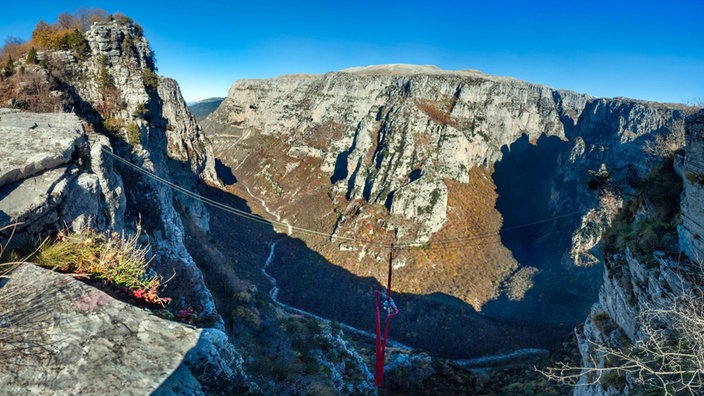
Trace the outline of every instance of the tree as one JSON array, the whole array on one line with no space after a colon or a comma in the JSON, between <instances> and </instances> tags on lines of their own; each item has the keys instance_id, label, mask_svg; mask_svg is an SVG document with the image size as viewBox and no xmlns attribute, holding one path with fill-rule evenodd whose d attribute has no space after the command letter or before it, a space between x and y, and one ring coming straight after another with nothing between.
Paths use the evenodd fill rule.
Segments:
<instances>
[{"instance_id":1,"label":"tree","mask_svg":"<svg viewBox=\"0 0 704 396\"><path fill-rule=\"evenodd\" d=\"M75 21L76 21L74 17L66 12L63 13L58 16L58 24L61 29L68 30L74 27Z\"/></svg>"},{"instance_id":2,"label":"tree","mask_svg":"<svg viewBox=\"0 0 704 396\"><path fill-rule=\"evenodd\" d=\"M103 91L111 88L115 88L114 80L112 76L106 66L102 66L96 78L98 86Z\"/></svg>"},{"instance_id":3,"label":"tree","mask_svg":"<svg viewBox=\"0 0 704 396\"><path fill-rule=\"evenodd\" d=\"M35 48L33 47L31 47L27 54L26 63L29 64L37 64L38 60L37 59L37 53Z\"/></svg>"},{"instance_id":4,"label":"tree","mask_svg":"<svg viewBox=\"0 0 704 396\"><path fill-rule=\"evenodd\" d=\"M49 48L54 49L55 44L54 32L55 34L56 29L42 20L37 24L32 34L32 43L37 46L41 48Z\"/></svg>"},{"instance_id":5,"label":"tree","mask_svg":"<svg viewBox=\"0 0 704 396\"><path fill-rule=\"evenodd\" d=\"M18 37L10 36L5 38L3 47L2 48L2 53L0 56L4 61L6 56L12 57L14 59L19 59L25 50L24 45L24 41Z\"/></svg>"},{"instance_id":6,"label":"tree","mask_svg":"<svg viewBox=\"0 0 704 396\"><path fill-rule=\"evenodd\" d=\"M155 72L150 69L146 68L148 69L143 69L142 74L143 81L144 85L147 90L153 90L157 89L158 85L158 76Z\"/></svg>"},{"instance_id":7,"label":"tree","mask_svg":"<svg viewBox=\"0 0 704 396\"><path fill-rule=\"evenodd\" d=\"M652 307L643 307L640 316L640 336L632 345L617 348L590 341L591 357L591 367L578 367L562 364L541 372L549 378L558 382L575 385L584 385L605 384L617 378L621 381L631 381L636 388L641 387L643 391L654 390L665 395L698 395L704 393L704 302L701 297L704 289L696 287L677 296L668 306ZM578 383L581 379L587 379L586 383Z\"/></svg>"},{"instance_id":8,"label":"tree","mask_svg":"<svg viewBox=\"0 0 704 396\"><path fill-rule=\"evenodd\" d=\"M88 42L82 33L76 28L66 35L66 42L69 48L75 57L80 60L85 60L89 57L90 53L90 47Z\"/></svg>"},{"instance_id":9,"label":"tree","mask_svg":"<svg viewBox=\"0 0 704 396\"><path fill-rule=\"evenodd\" d=\"M7 60L2 70L2 73L4 77L8 77L13 75L14 73L14 63L12 58L10 55Z\"/></svg>"}]
</instances>

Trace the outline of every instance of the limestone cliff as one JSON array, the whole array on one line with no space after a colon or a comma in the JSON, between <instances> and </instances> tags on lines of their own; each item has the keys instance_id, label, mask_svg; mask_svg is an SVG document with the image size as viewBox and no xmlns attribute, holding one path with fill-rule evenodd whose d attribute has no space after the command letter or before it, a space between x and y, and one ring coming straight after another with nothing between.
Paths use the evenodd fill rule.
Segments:
<instances>
[{"instance_id":1,"label":"limestone cliff","mask_svg":"<svg viewBox=\"0 0 704 396\"><path fill-rule=\"evenodd\" d=\"M605 257L604 284L599 294L599 300L592 308L591 313L583 325L578 327L577 334L583 367L608 367L616 362L609 362L596 345L602 345L618 349L625 348L650 336L642 331L643 312L676 306L682 302L682 298L701 286L701 253L704 246L699 235L704 217L701 207L704 198L701 178L702 166L704 110L686 118L685 127L686 146L683 154L675 158L675 165L682 180L679 207L681 222L677 227L679 237L669 249L639 250L639 244L630 244L624 249L613 252ZM575 388L574 395L606 395L639 394L644 390L624 371L598 377L595 373L582 375L579 386ZM679 205L675 202L653 203L646 200L647 204L641 207L633 222L637 224L653 220L662 205ZM658 326L671 332L673 324L666 316L658 319ZM666 240L669 235L661 234L656 237L660 240ZM641 241L649 237L643 232L638 237ZM643 186L651 190L658 186L651 184ZM624 230L610 231L622 234ZM685 339L678 342L686 343Z\"/></svg>"},{"instance_id":2,"label":"limestone cliff","mask_svg":"<svg viewBox=\"0 0 704 396\"><path fill-rule=\"evenodd\" d=\"M494 208L496 198L491 172L521 137L539 148L552 140L559 149L554 173L543 176L550 181L547 218L575 213L584 218L559 232L573 237L572 249L561 252L568 267L598 263L600 254L592 252L615 210L609 197L600 196L598 188L589 189L590 180L606 173L614 184L652 168L654 160L643 152L644 146L658 135L666 135L679 128L683 107L623 99L601 99L508 78L490 76L474 71L444 71L432 66L386 65L350 69L321 75L295 75L263 80L244 80L233 83L226 101L201 124L216 146L216 156L232 169L239 182L231 188L257 207L260 200L267 202L260 210L296 225L362 242L326 241L301 235L314 250L359 276L372 276L384 283L387 251L374 243L415 244L429 249L402 249L397 256L397 284L401 291L426 294L441 292L461 299L479 310L488 301L497 298L502 290L512 290L520 266L498 240L502 216ZM528 185L522 193L529 197L537 193Z\"/></svg>"},{"instance_id":3,"label":"limestone cliff","mask_svg":"<svg viewBox=\"0 0 704 396\"><path fill-rule=\"evenodd\" d=\"M219 321L210 293L204 285L200 272L185 248L181 214L204 230L208 230L208 213L200 202L180 196L164 185L116 163L104 150L117 155L189 190L195 191L202 181L217 185L211 149L194 118L188 111L175 81L156 75L153 54L138 25L128 21L111 20L95 23L85 34L88 51L80 55L70 51L39 51L38 56L47 66L43 69L36 65L23 65L26 75L36 76L55 90L49 94L59 98L64 110L74 113L84 121L82 126L77 118L71 119L81 133L80 144L64 145L62 149L68 153L62 164L39 161L37 173L65 164L77 165L65 172L69 180L77 179L64 190L47 190L58 204L56 217L38 216L36 220L47 224L34 227L44 235L67 225L122 232L133 232L139 221L149 237L155 257L153 268L167 279L176 273L171 294L178 297L183 309L193 305L205 317L215 323ZM43 124L36 133L45 133L43 139L55 146L63 142L51 140L51 133ZM13 129L14 139L22 139L28 136ZM31 149L41 153L39 141L33 141ZM21 224L19 234L30 230ZM23 93L20 84L16 93L20 98ZM54 182L65 176L56 174ZM20 217L10 216L12 222ZM60 124L50 123L55 129Z\"/></svg>"},{"instance_id":4,"label":"limestone cliff","mask_svg":"<svg viewBox=\"0 0 704 396\"><path fill-rule=\"evenodd\" d=\"M222 321L200 271L185 247L183 221L191 222L203 230L209 229L208 213L200 202L177 196L166 186L133 170L116 160L114 154L195 192L203 183L217 184L211 150L193 117L187 110L176 82L155 75L153 55L140 29L132 22L112 20L95 23L85 34L87 52L80 54L69 51L39 51L40 65L16 63L24 71L4 81L6 92L16 97L6 103L22 108L30 108L45 101L58 100L53 108L67 113L39 114L16 110L0 109L0 192L0 245L33 247L37 242L67 228L77 231L87 228L132 236L140 227L144 243L151 247L151 270L170 280L164 293L174 299L171 310L190 309L197 313L199 326L222 328ZM27 78L50 90L27 101ZM224 370L231 370L230 363L213 355L209 364L221 365ZM228 338L221 333L217 342L226 343Z\"/></svg>"},{"instance_id":5,"label":"limestone cliff","mask_svg":"<svg viewBox=\"0 0 704 396\"><path fill-rule=\"evenodd\" d=\"M680 245L685 253L696 262L704 262L704 243L701 239L704 232L704 112L700 111L687 120L686 153L681 168L684 177L683 182L684 189L682 199L682 223L679 229Z\"/></svg>"}]
</instances>

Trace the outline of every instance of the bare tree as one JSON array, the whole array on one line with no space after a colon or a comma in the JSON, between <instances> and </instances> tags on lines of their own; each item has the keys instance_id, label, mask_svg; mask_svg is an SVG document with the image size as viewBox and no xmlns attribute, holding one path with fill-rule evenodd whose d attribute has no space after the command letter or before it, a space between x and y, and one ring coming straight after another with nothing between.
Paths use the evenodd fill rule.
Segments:
<instances>
[{"instance_id":1,"label":"bare tree","mask_svg":"<svg viewBox=\"0 0 704 396\"><path fill-rule=\"evenodd\" d=\"M631 345L625 344L618 348L590 341L590 364L583 367L577 367L562 363L554 367L539 371L550 379L558 382L579 386L586 386L605 383L605 379L620 378L634 386L640 386L657 390L665 395L700 395L704 390L704 302L702 298L703 292L701 288L695 287L677 297L667 306L641 308L639 337Z\"/></svg>"},{"instance_id":2,"label":"bare tree","mask_svg":"<svg viewBox=\"0 0 704 396\"><path fill-rule=\"evenodd\" d=\"M659 158L663 158L671 156L678 150L684 147L685 142L684 127L684 119L679 119L671 122L668 133L656 135L653 139L646 142L643 148L646 153Z\"/></svg>"}]
</instances>

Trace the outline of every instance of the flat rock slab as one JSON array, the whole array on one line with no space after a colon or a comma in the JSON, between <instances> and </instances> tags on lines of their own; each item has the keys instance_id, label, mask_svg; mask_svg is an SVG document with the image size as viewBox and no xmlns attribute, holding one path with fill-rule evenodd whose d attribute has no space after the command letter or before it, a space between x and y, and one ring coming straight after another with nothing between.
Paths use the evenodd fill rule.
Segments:
<instances>
[{"instance_id":1,"label":"flat rock slab","mask_svg":"<svg viewBox=\"0 0 704 396\"><path fill-rule=\"evenodd\" d=\"M65 395L104 395L108 394L145 395L155 391L170 375L185 370L181 365L188 352L199 343L203 330L160 318L146 311L119 301L102 292L71 277L24 263L14 270L0 289L0 379L2 394ZM189 394L199 393L197 380L183 383L181 387Z\"/></svg>"},{"instance_id":2,"label":"flat rock slab","mask_svg":"<svg viewBox=\"0 0 704 396\"><path fill-rule=\"evenodd\" d=\"M59 166L70 161L76 148L84 139L84 130L81 122L76 115L65 113L49 113L45 114L20 112L16 110L0 109L0 187Z\"/></svg>"},{"instance_id":3,"label":"flat rock slab","mask_svg":"<svg viewBox=\"0 0 704 396\"><path fill-rule=\"evenodd\" d=\"M62 196L67 184L67 167L63 166L45 172L39 175L25 179L19 182L0 187L0 228L18 222L22 222L29 218L35 218L43 215L58 204L61 200Z\"/></svg>"}]
</instances>

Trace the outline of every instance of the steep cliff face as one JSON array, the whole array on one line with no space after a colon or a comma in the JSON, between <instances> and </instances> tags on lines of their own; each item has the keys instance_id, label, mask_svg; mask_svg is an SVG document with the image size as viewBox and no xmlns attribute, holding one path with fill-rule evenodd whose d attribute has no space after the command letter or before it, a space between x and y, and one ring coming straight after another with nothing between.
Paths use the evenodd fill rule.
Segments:
<instances>
[{"instance_id":1,"label":"steep cliff face","mask_svg":"<svg viewBox=\"0 0 704 396\"><path fill-rule=\"evenodd\" d=\"M686 128L688 132L686 136L686 153L681 168L684 191L682 197L682 221L679 231L680 245L683 251L693 260L699 263L704 262L704 242L701 237L704 233L704 112L700 111L687 119Z\"/></svg>"},{"instance_id":2,"label":"steep cliff face","mask_svg":"<svg viewBox=\"0 0 704 396\"><path fill-rule=\"evenodd\" d=\"M600 99L512 79L489 76L473 71L445 71L429 66L388 65L344 70L323 75L295 75L266 80L235 81L222 105L201 124L216 144L215 155L231 168L239 181L231 189L257 206L260 199L267 203L260 210L297 225L355 241L316 238L300 235L314 250L358 276L373 276L383 284L388 250L379 243L414 244L425 248L400 250L395 257L396 285L402 291L421 294L440 292L459 298L478 310L505 291L520 297L526 289L526 276L513 276L522 269L501 242L502 215L495 207L497 197L491 173L494 165L511 153L512 144L522 139L540 149L553 146L555 161L546 192L522 180L509 181L530 198L539 194L544 216L524 223L577 214L567 227L561 223L558 234L572 236L571 248L559 252L568 267L598 263L600 253L592 251L619 204L599 194L600 188L589 189L590 180L604 174L614 184L654 166L642 148L657 135L671 133L683 116L680 107L622 99ZM522 274L531 278L536 269L525 268Z\"/></svg>"},{"instance_id":3,"label":"steep cliff face","mask_svg":"<svg viewBox=\"0 0 704 396\"><path fill-rule=\"evenodd\" d=\"M146 39L135 24L116 21L95 23L85 35L90 49L90 55L84 60L77 59L69 52L44 52L42 56L60 64L65 71L60 75L66 97L64 106L95 125L96 132L108 133L121 138L113 141L109 150L131 162L150 170L166 180L171 180L190 190L197 190L198 179L217 184L210 149L192 116L187 110L177 84L173 80L157 76L154 72L153 55ZM117 176L125 181L118 190L106 189L106 194L113 194L111 202L123 200L122 211L105 223L120 233L125 228L133 229L136 222L141 220L156 256L154 268L168 278L176 271L173 294L180 297L183 308L194 305L203 315L217 321L217 314L209 292L203 283L202 276L185 248L182 220L174 204L178 200L182 213L205 231L208 227L208 215L201 203L176 195L166 186L123 167L117 167ZM103 158L107 155L99 152L96 146L92 146L89 151ZM102 179L116 178L109 171ZM105 139L96 133L95 142ZM115 163L111 157L108 162Z\"/></svg>"},{"instance_id":4,"label":"steep cliff face","mask_svg":"<svg viewBox=\"0 0 704 396\"><path fill-rule=\"evenodd\" d=\"M2 163L0 189L0 243L5 244L8 239L16 246L40 240L61 229L80 230L86 228L132 235L139 227L153 254L152 269L169 281L165 293L174 298L173 310L192 308L199 315L200 325L222 327L222 323L201 273L185 247L182 217L204 230L208 230L208 214L200 202L175 196L169 188L150 178L143 176L116 160L116 155L191 190L196 190L202 182L216 183L212 154L194 119L187 111L176 82L155 75L152 53L140 30L131 22L97 22L85 35L90 50L79 58L69 51L43 51L38 55L47 68L31 64L22 65L27 74L45 80L42 84L56 89L50 96L60 99L63 109L76 114L37 114L2 109L0 117Z\"/></svg>"},{"instance_id":5,"label":"steep cliff face","mask_svg":"<svg viewBox=\"0 0 704 396\"><path fill-rule=\"evenodd\" d=\"M681 221L677 228L679 236L670 249L652 249L635 253L632 248L639 249L633 245L605 256L604 283L599 294L599 301L593 305L591 312L583 326L578 327L577 334L583 367L611 367L618 362L608 360L600 345L618 350L638 342L644 342L654 334L643 329L644 312L675 307L686 302L682 299L701 286L701 260L699 255L704 246L698 235L704 215L701 210L702 182L695 176L701 173L702 167L700 162L704 148L701 144L704 122L704 110L686 118L685 127L686 146L683 154L675 157L675 166L682 179L679 217ZM586 373L581 376L575 395L606 395L639 394L638 384L626 371L599 376L595 373ZM650 203L639 209L634 219L635 223L651 221L659 209L658 205ZM671 316L658 316L657 326L667 332L676 332ZM637 349L625 349L625 353L636 353ZM657 239L666 239L668 235L660 234ZM640 234L639 239L647 239L647 234ZM678 205L678 202L667 202L668 205ZM653 185L646 185L645 188L658 188ZM675 251L681 251L687 255L679 254ZM682 353L688 353L686 346ZM645 378L653 374L645 373ZM685 340L678 341L686 344Z\"/></svg>"}]
</instances>

